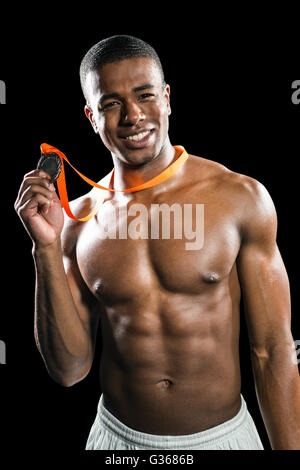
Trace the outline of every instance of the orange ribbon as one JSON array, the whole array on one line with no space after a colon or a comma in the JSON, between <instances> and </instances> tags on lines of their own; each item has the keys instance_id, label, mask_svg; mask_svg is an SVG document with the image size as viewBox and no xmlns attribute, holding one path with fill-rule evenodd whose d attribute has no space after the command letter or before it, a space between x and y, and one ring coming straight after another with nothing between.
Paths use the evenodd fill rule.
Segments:
<instances>
[{"instance_id":1,"label":"orange ribbon","mask_svg":"<svg viewBox=\"0 0 300 470\"><path fill-rule=\"evenodd\" d=\"M41 152L45 154L50 152L54 152L60 157L62 165L62 170L57 180L57 184L61 202L65 211L69 217L75 220L84 222L92 218L97 212L106 197L104 192L92 211L86 216L82 218L76 218L73 214L70 208L69 203L66 185L65 173L63 160L65 160L82 179L92 186L96 187L103 190L117 192L133 192L138 191L155 186L163 182L169 178L180 169L189 156L182 146L174 146L175 150L180 151L180 156L164 170L160 174L148 181L138 186L122 190L114 189L102 186L96 183L79 172L69 161L63 152L54 147L44 143L40 145ZM106 176L110 178L110 185L112 181L114 173L114 169Z\"/></svg>"}]
</instances>

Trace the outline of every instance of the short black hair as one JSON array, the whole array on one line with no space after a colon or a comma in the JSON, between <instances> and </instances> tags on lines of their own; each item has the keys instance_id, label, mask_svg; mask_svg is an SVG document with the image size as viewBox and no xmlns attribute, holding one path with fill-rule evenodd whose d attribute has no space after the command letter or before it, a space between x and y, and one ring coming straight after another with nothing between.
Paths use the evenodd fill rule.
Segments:
<instances>
[{"instance_id":1,"label":"short black hair","mask_svg":"<svg viewBox=\"0 0 300 470\"><path fill-rule=\"evenodd\" d=\"M82 60L80 67L80 80L83 93L87 102L88 100L86 89L86 79L87 75L90 71L99 70L103 65L132 58L151 58L157 65L161 75L163 86L165 85L164 73L161 62L154 48L144 41L133 36L125 35L116 35L104 39L97 43L89 49Z\"/></svg>"}]
</instances>

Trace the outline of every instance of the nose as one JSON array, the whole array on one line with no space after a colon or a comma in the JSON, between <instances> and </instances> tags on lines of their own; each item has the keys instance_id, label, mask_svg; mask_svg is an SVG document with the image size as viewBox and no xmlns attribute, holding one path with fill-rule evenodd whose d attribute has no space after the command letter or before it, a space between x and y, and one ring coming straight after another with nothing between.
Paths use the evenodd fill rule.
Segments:
<instances>
[{"instance_id":1,"label":"nose","mask_svg":"<svg viewBox=\"0 0 300 470\"><path fill-rule=\"evenodd\" d=\"M144 120L146 117L144 113L140 107L135 103L127 103L123 110L122 116L122 120L125 125L130 126L136 126L139 122Z\"/></svg>"}]
</instances>

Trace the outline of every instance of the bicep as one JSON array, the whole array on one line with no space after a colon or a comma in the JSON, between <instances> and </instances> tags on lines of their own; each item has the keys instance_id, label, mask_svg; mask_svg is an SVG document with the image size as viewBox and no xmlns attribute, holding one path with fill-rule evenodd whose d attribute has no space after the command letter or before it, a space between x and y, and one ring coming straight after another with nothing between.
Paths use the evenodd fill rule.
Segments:
<instances>
[{"instance_id":1,"label":"bicep","mask_svg":"<svg viewBox=\"0 0 300 470\"><path fill-rule=\"evenodd\" d=\"M283 342L290 341L291 316L289 280L277 245L272 255L268 255L254 246L249 246L242 249L238 261L238 269L243 297L246 318L251 346L257 350L265 351Z\"/></svg>"},{"instance_id":2,"label":"bicep","mask_svg":"<svg viewBox=\"0 0 300 470\"><path fill-rule=\"evenodd\" d=\"M291 343L291 313L289 279L281 255L276 242L277 230L277 217L275 209L270 197L264 188L257 191L256 197L245 216L244 235L237 262L239 277L243 296L245 312L251 347L263 354L282 344Z\"/></svg>"},{"instance_id":3,"label":"bicep","mask_svg":"<svg viewBox=\"0 0 300 470\"><path fill-rule=\"evenodd\" d=\"M82 323L94 346L97 328L98 328L99 317L98 310L98 304L95 298L89 290L82 277L76 262L65 257L64 258L64 262L65 270L68 282L75 306Z\"/></svg>"},{"instance_id":4,"label":"bicep","mask_svg":"<svg viewBox=\"0 0 300 470\"><path fill-rule=\"evenodd\" d=\"M68 283L76 309L83 326L91 341L93 349L94 349L99 320L99 304L95 296L91 293L82 276L77 262L76 253L76 244L82 224L69 219L65 213L65 222L61 237L63 260L64 267ZM72 210L74 209L72 205Z\"/></svg>"}]
</instances>

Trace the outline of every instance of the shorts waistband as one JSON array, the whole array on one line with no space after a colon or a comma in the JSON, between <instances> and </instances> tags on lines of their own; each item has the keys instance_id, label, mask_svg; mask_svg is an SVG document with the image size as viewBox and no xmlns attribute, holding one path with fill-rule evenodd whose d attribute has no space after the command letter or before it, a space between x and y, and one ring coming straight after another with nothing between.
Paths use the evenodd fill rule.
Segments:
<instances>
[{"instance_id":1,"label":"shorts waistband","mask_svg":"<svg viewBox=\"0 0 300 470\"><path fill-rule=\"evenodd\" d=\"M103 399L103 395L101 395L98 407L98 416L99 424L109 432L117 436L121 439L133 445L161 449L167 449L171 448L175 445L182 449L190 449L193 447L205 446L228 439L233 434L244 424L247 419L248 411L246 403L242 395L240 395L241 399L241 408L235 417L221 424L207 430L196 433L181 436L163 435L154 435L134 430L123 423L118 419L104 406Z\"/></svg>"}]
</instances>

